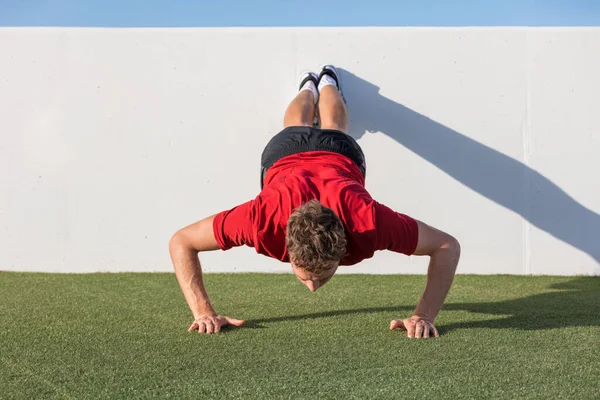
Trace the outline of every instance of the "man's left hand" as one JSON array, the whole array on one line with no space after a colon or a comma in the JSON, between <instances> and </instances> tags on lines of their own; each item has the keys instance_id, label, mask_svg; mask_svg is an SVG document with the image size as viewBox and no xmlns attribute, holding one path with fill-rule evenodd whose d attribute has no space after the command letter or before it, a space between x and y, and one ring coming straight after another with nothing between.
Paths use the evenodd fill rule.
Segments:
<instances>
[{"instance_id":1,"label":"man's left hand","mask_svg":"<svg viewBox=\"0 0 600 400\"><path fill-rule=\"evenodd\" d=\"M420 316L413 316L407 319L399 320L392 320L390 326L390 330L399 329L407 331L407 336L411 338L429 338L431 333L435 337L439 337L439 334L432 322L427 319Z\"/></svg>"}]
</instances>

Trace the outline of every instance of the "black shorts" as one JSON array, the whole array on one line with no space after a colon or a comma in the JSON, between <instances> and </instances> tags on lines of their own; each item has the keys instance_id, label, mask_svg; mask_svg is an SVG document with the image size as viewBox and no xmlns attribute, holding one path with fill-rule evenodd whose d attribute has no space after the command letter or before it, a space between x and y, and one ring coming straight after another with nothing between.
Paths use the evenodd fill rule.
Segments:
<instances>
[{"instance_id":1,"label":"black shorts","mask_svg":"<svg viewBox=\"0 0 600 400\"><path fill-rule=\"evenodd\" d=\"M341 154L351 159L358 166L364 177L366 173L366 166L365 157L362 150L354 138L341 131L335 130L321 129L305 126L295 126L286 128L272 138L266 146L261 157L261 190L263 187L264 179L268 169L281 158L297 153L309 151L329 151Z\"/></svg>"}]
</instances>

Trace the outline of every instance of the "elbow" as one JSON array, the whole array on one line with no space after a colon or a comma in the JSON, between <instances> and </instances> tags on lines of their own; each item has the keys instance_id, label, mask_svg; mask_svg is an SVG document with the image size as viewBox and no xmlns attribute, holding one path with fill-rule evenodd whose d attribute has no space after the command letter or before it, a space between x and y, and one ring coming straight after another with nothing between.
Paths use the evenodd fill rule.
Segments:
<instances>
[{"instance_id":1,"label":"elbow","mask_svg":"<svg viewBox=\"0 0 600 400\"><path fill-rule=\"evenodd\" d=\"M452 256L453 259L457 264L460 257L461 251L461 247L460 243L457 239L450 235L448 235L446 239L440 248L442 250L446 253Z\"/></svg>"},{"instance_id":2,"label":"elbow","mask_svg":"<svg viewBox=\"0 0 600 400\"><path fill-rule=\"evenodd\" d=\"M444 259L446 263L457 264L460 257L461 251L461 246L458 240L454 237L444 232L438 231L442 234L439 236L436 244L432 247L432 251L427 255L440 259Z\"/></svg>"},{"instance_id":3,"label":"elbow","mask_svg":"<svg viewBox=\"0 0 600 400\"><path fill-rule=\"evenodd\" d=\"M186 251L190 249L188 240L183 230L179 230L172 236L169 242L169 251L171 255L178 253L182 251Z\"/></svg>"}]
</instances>

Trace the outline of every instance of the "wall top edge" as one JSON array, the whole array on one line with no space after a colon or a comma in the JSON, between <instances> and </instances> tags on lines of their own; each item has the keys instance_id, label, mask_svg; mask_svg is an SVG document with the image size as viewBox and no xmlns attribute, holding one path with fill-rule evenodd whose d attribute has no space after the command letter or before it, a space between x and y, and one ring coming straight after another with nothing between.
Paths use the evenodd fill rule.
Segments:
<instances>
[{"instance_id":1,"label":"wall top edge","mask_svg":"<svg viewBox=\"0 0 600 400\"><path fill-rule=\"evenodd\" d=\"M408 31L596 31L600 32L600 27L596 26L547 26L539 27L517 26L467 26L443 27L381 26L351 26L329 27L316 26L314 27L281 27L68 27L46 26L0 26L0 31L45 31L49 30L62 31L76 31L80 30L89 31L204 31L208 30L229 31L261 31L318 30L329 30L333 31L346 30L358 30L385 31L389 30Z\"/></svg>"}]
</instances>

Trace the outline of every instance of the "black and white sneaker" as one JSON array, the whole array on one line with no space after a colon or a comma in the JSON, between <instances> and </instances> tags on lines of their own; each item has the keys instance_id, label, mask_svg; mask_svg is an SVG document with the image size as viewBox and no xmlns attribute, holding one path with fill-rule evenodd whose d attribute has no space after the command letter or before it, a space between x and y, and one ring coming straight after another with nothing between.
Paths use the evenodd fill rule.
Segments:
<instances>
[{"instance_id":1,"label":"black and white sneaker","mask_svg":"<svg viewBox=\"0 0 600 400\"><path fill-rule=\"evenodd\" d=\"M308 81L312 81L317 89L318 85L319 78L317 74L313 72L305 72L300 75L298 89L299 91ZM313 121L313 127L318 128L319 126L319 122L318 109L316 113L315 112L315 117Z\"/></svg>"},{"instance_id":2,"label":"black and white sneaker","mask_svg":"<svg viewBox=\"0 0 600 400\"><path fill-rule=\"evenodd\" d=\"M346 104L346 100L343 94L342 88L342 84L339 72L337 70L333 65L326 64L321 66L319 76L319 82L324 75L330 76L336 83L340 95Z\"/></svg>"},{"instance_id":3,"label":"black and white sneaker","mask_svg":"<svg viewBox=\"0 0 600 400\"><path fill-rule=\"evenodd\" d=\"M316 73L312 72L305 72L303 73L302 73L299 79L299 81L298 90L299 90L303 87L305 83L312 80L316 88L318 85L319 77Z\"/></svg>"}]
</instances>

